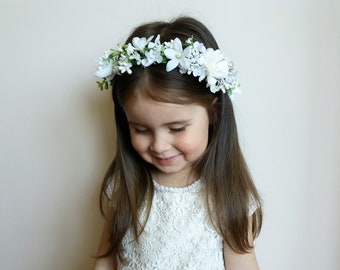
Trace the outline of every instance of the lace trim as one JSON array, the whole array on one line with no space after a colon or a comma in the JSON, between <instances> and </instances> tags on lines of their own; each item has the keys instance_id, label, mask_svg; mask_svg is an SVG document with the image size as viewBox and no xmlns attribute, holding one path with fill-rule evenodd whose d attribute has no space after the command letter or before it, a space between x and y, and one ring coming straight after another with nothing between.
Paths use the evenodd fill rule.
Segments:
<instances>
[{"instance_id":1,"label":"lace trim","mask_svg":"<svg viewBox=\"0 0 340 270\"><path fill-rule=\"evenodd\" d=\"M181 193L190 192L194 192L198 191L201 185L201 180L199 179L187 186L183 187L171 187L160 185L157 181L153 180L154 188L159 191L161 192L174 193Z\"/></svg>"}]
</instances>

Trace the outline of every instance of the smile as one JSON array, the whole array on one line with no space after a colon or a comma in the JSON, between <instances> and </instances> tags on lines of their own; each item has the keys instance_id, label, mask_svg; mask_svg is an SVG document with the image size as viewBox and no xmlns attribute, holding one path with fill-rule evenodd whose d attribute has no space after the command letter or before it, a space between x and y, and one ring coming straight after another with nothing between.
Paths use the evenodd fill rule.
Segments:
<instances>
[{"instance_id":1,"label":"smile","mask_svg":"<svg viewBox=\"0 0 340 270\"><path fill-rule=\"evenodd\" d=\"M154 157L158 163L159 163L163 165L168 165L173 163L179 155L174 155L176 156L166 157L167 158Z\"/></svg>"}]
</instances>

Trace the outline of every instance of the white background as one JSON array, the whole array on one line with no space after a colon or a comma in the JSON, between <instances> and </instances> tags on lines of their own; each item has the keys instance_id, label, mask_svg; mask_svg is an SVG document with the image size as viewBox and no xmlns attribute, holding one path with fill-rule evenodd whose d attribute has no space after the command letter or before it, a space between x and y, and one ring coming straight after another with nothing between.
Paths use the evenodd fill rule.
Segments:
<instances>
[{"instance_id":1,"label":"white background","mask_svg":"<svg viewBox=\"0 0 340 270\"><path fill-rule=\"evenodd\" d=\"M242 147L265 203L264 229L256 242L257 255L262 270L312 269L340 270L340 165L339 87L340 83L340 2L335 0L293 0L279 1L177 0L167 1L145 0L116 1L112 0L65 0L51 1L0 0L0 7L0 186L0 269L8 270L31 269L37 270L56 269L89 270L94 262L91 257L96 251L103 222L98 209L98 195L102 177L113 156L113 120L110 93L97 90L94 75L96 60L106 49L125 39L131 28L143 22L156 19L167 19L182 13L195 16L204 22L214 34L225 54L233 60L240 72L243 93L235 103Z\"/></svg>"}]
</instances>

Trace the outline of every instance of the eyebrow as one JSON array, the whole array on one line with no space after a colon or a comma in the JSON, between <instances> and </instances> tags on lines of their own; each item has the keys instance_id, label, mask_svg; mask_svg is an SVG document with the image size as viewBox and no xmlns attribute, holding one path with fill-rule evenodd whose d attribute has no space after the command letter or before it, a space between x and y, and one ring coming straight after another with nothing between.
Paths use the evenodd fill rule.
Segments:
<instances>
[{"instance_id":1,"label":"eyebrow","mask_svg":"<svg viewBox=\"0 0 340 270\"><path fill-rule=\"evenodd\" d=\"M180 124L185 125L186 125L190 124L191 120L191 119L189 120L184 120L169 122L168 123L164 123L163 126L176 125ZM143 126L147 126L147 125L140 123L132 121L128 121L129 126L130 125Z\"/></svg>"}]
</instances>

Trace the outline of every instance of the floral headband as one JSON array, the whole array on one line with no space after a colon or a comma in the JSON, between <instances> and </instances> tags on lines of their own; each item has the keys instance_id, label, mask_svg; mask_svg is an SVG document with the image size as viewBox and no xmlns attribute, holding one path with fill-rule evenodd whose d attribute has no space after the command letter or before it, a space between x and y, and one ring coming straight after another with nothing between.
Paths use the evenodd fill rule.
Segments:
<instances>
[{"instance_id":1,"label":"floral headband","mask_svg":"<svg viewBox=\"0 0 340 270\"><path fill-rule=\"evenodd\" d=\"M118 49L111 49L99 58L96 76L103 79L97 82L98 86L101 90L108 89L108 82L111 82L115 75L119 75L125 73L132 74L131 67L140 65L146 67L155 64L166 64L166 71L169 72L178 67L180 73L192 75L198 78L199 81L206 80L206 86L209 87L211 92L214 93L221 91L231 96L235 93L240 93L239 87L238 74L232 62L223 56L220 50L215 50L211 48L207 48L201 43L190 38L182 45L181 39L177 38L168 42L161 43L159 34L152 42L153 36L147 38L133 37L132 42L118 47Z\"/></svg>"}]
</instances>

